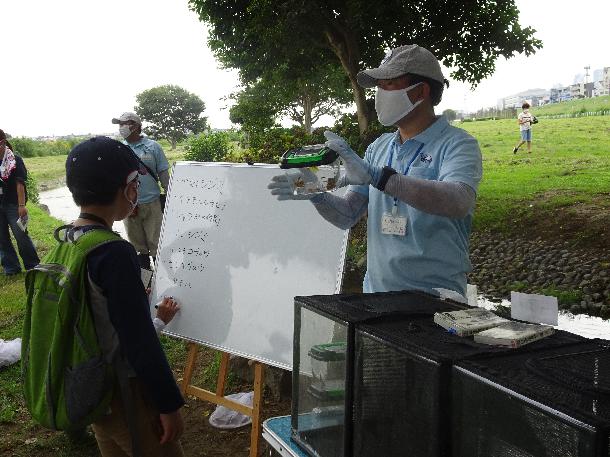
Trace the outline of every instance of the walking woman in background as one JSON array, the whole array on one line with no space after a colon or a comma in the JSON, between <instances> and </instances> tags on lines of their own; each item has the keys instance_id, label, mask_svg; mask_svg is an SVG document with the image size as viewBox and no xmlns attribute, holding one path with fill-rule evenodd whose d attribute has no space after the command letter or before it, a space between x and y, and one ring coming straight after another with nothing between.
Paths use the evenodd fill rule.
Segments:
<instances>
[{"instance_id":1,"label":"walking woman in background","mask_svg":"<svg viewBox=\"0 0 610 457\"><path fill-rule=\"evenodd\" d=\"M34 267L40 262L32 241L28 235L26 229L28 214L26 207L27 195L26 185L27 171L22 158L15 154L11 145L8 141L5 132L0 129L0 262L6 275L17 274L21 272L21 267L15 250L12 244L9 232L10 228L16 241L19 253L23 261L26 270Z\"/></svg>"}]
</instances>

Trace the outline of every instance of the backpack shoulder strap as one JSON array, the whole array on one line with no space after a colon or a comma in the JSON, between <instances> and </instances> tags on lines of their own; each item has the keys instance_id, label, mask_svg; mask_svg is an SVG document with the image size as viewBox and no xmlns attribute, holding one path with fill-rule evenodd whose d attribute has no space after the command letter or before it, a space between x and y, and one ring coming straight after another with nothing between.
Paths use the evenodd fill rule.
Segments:
<instances>
[{"instance_id":1,"label":"backpack shoulder strap","mask_svg":"<svg viewBox=\"0 0 610 457\"><path fill-rule=\"evenodd\" d=\"M108 229L100 227L99 229L93 229L86 232L80 236L74 241L74 244L85 256L91 251L101 245L116 241L122 241L126 242L120 235Z\"/></svg>"}]
</instances>

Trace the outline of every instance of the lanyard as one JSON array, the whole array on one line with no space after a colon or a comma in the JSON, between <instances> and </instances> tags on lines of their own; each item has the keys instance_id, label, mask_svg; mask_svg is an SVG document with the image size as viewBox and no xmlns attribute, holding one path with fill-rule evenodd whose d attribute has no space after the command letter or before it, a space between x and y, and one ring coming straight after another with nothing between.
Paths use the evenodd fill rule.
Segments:
<instances>
[{"instance_id":1,"label":"lanyard","mask_svg":"<svg viewBox=\"0 0 610 457\"><path fill-rule=\"evenodd\" d=\"M421 151L424 146L423 142L416 151L410 160L403 174L406 176L416 158L419 156ZM390 167L392 163L394 154L394 150L398 147L394 141L391 153L389 157L388 164L387 166ZM392 212L395 215L397 208L398 199L394 197L394 204Z\"/></svg>"}]
</instances>

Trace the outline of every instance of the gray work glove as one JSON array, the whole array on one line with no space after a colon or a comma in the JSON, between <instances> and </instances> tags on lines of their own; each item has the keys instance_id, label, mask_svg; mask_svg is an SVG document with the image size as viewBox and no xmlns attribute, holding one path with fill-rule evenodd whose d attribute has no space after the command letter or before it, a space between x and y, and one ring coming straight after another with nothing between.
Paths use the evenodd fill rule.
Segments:
<instances>
[{"instance_id":1,"label":"gray work glove","mask_svg":"<svg viewBox=\"0 0 610 457\"><path fill-rule=\"evenodd\" d=\"M325 131L324 135L327 140L325 146L337 152L344 163L345 169L345 173L338 181L337 187L342 187L348 185L367 185L369 184L376 185L380 178L382 169L371 165L358 156L356 152L350 147L346 140L330 131Z\"/></svg>"},{"instance_id":2,"label":"gray work glove","mask_svg":"<svg viewBox=\"0 0 610 457\"><path fill-rule=\"evenodd\" d=\"M317 179L315 174L306 168L290 171L291 174L284 173L280 175L273 176L270 183L267 187L271 190L271 194L277 196L278 201L293 200L310 200L318 194L316 193L309 193L295 194L294 190L299 180L302 181L301 184L312 182L316 182Z\"/></svg>"}]
</instances>

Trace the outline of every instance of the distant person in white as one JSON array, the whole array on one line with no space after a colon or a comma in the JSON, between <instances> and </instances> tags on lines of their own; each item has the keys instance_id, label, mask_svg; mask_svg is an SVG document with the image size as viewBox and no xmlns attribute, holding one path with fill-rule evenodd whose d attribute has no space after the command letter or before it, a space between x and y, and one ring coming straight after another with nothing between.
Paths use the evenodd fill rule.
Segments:
<instances>
[{"instance_id":1,"label":"distant person in white","mask_svg":"<svg viewBox=\"0 0 610 457\"><path fill-rule=\"evenodd\" d=\"M533 116L529 110L530 106L528 102L524 102L522 106L523 111L518 115L518 122L520 129L521 139L519 143L513 148L514 155L522 145L527 142L527 147L528 153L531 153L532 135L532 124Z\"/></svg>"}]
</instances>

